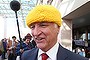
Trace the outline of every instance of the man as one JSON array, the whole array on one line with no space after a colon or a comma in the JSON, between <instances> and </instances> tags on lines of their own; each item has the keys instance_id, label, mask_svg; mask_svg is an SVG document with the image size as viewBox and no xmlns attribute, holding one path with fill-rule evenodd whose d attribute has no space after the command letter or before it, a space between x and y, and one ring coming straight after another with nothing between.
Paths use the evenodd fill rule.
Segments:
<instances>
[{"instance_id":1,"label":"man","mask_svg":"<svg viewBox=\"0 0 90 60\"><path fill-rule=\"evenodd\" d=\"M22 44L19 43L16 48L16 55L19 56L20 56L20 60L21 60L21 56L24 51L29 50L32 48L32 47L30 42L32 37L29 33L23 38L24 42L20 43Z\"/></svg>"},{"instance_id":2,"label":"man","mask_svg":"<svg viewBox=\"0 0 90 60\"><path fill-rule=\"evenodd\" d=\"M57 9L50 5L40 5L36 6L33 10L32 9L28 15L27 14L26 21L27 25L31 30L32 35L37 45L37 48L24 52L22 56L22 60L41 60L45 60L46 57L48 58L46 60L88 60L87 58L83 57L79 56L81 55L76 55L76 54L64 48L57 42L57 37L60 29L61 23L62 18L61 20L61 15L60 13ZM44 59L43 58L44 56Z\"/></svg>"},{"instance_id":3,"label":"man","mask_svg":"<svg viewBox=\"0 0 90 60\"><path fill-rule=\"evenodd\" d=\"M4 50L2 54L2 59L6 59L6 56L5 56L7 52L7 39L6 38L2 39L2 41Z\"/></svg>"},{"instance_id":4,"label":"man","mask_svg":"<svg viewBox=\"0 0 90 60\"><path fill-rule=\"evenodd\" d=\"M1 56L4 50L3 41L4 40L3 38L0 42L0 56Z\"/></svg>"},{"instance_id":5,"label":"man","mask_svg":"<svg viewBox=\"0 0 90 60\"><path fill-rule=\"evenodd\" d=\"M12 36L12 40L8 39L7 47L8 59L9 60L16 60L16 47L18 43L17 38L16 40L16 36Z\"/></svg>"}]
</instances>

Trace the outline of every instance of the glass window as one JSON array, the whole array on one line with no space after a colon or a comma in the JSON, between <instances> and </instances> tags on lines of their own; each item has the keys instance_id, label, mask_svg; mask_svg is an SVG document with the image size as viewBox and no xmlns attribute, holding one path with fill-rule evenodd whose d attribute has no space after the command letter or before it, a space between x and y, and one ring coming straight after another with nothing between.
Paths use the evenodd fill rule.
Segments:
<instances>
[{"instance_id":1,"label":"glass window","mask_svg":"<svg viewBox=\"0 0 90 60\"><path fill-rule=\"evenodd\" d=\"M90 40L90 33L88 33L88 40Z\"/></svg>"}]
</instances>

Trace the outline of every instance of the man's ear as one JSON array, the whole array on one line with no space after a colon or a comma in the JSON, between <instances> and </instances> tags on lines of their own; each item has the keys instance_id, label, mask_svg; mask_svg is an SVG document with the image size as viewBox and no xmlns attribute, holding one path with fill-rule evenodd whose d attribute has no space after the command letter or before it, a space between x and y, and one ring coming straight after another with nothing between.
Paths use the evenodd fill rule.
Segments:
<instances>
[{"instance_id":1,"label":"man's ear","mask_svg":"<svg viewBox=\"0 0 90 60\"><path fill-rule=\"evenodd\" d=\"M59 35L60 27L61 26L58 26L57 34L58 33Z\"/></svg>"}]
</instances>

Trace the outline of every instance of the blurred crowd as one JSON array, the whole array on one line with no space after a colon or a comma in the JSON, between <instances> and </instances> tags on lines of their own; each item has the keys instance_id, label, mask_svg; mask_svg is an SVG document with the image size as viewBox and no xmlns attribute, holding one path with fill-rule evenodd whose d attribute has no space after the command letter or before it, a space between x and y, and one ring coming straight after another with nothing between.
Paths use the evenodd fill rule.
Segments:
<instances>
[{"instance_id":1,"label":"blurred crowd","mask_svg":"<svg viewBox=\"0 0 90 60\"><path fill-rule=\"evenodd\" d=\"M8 39L5 38L0 41L0 60L6 60L4 59L13 60L17 60L17 57L19 57L19 60L21 60L21 56L24 51L29 50L36 47L36 43L35 42L32 38L32 37L29 33L21 40L23 41L17 40L16 36L12 36L12 37L11 41L9 37Z\"/></svg>"},{"instance_id":2,"label":"blurred crowd","mask_svg":"<svg viewBox=\"0 0 90 60\"><path fill-rule=\"evenodd\" d=\"M88 46L81 45L75 44L74 40L72 43L72 48L73 52L82 56L88 58L90 58L90 44L88 44ZM80 44L80 43L79 42L79 44Z\"/></svg>"},{"instance_id":3,"label":"blurred crowd","mask_svg":"<svg viewBox=\"0 0 90 60\"><path fill-rule=\"evenodd\" d=\"M28 50L32 49L36 47L36 44L31 35L29 33L25 35L23 39L20 39L23 41L17 40L17 37L16 36L12 36L12 39L8 38L9 39L5 38L0 41L0 60L6 60L4 59L13 60L21 60L21 57L22 53L26 51L27 50ZM85 57L90 58L90 47L84 48L76 47L78 48L73 48L73 52L75 52L75 53ZM74 43L73 42L73 44L74 44ZM75 47L75 46L74 45L74 47Z\"/></svg>"}]
</instances>

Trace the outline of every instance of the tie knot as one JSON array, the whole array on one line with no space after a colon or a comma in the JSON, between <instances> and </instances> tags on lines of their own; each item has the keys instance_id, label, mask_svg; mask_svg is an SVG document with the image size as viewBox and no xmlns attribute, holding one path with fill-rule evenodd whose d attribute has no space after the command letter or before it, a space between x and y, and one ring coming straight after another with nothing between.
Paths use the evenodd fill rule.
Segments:
<instances>
[{"instance_id":1,"label":"tie knot","mask_svg":"<svg viewBox=\"0 0 90 60\"><path fill-rule=\"evenodd\" d=\"M46 53L42 53L41 56L42 56L42 60L47 60L48 56Z\"/></svg>"}]
</instances>

